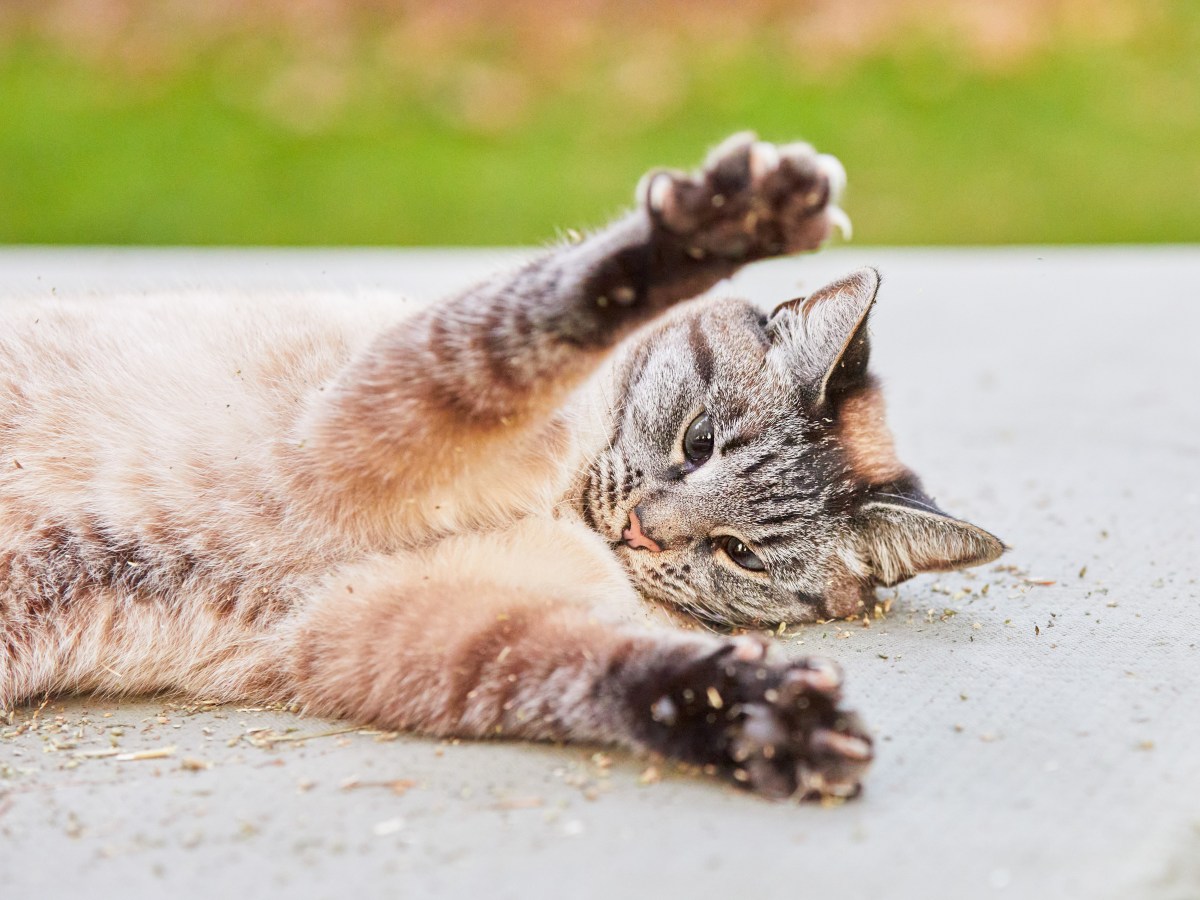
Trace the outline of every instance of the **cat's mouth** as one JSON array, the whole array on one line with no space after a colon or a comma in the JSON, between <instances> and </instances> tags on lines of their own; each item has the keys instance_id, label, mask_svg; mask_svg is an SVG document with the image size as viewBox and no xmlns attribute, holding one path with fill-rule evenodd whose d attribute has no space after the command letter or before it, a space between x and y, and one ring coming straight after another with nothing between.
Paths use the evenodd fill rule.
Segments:
<instances>
[{"instance_id":1,"label":"cat's mouth","mask_svg":"<svg viewBox=\"0 0 1200 900\"><path fill-rule=\"evenodd\" d=\"M586 525L606 539L614 549L624 547L633 550L647 550L654 553L662 552L665 548L645 532L642 523L642 511L636 504L625 513L623 524L617 516L621 513L619 506L608 513L604 508L605 504L600 500L602 493L596 481L596 473L592 472L587 474L577 496L576 507Z\"/></svg>"}]
</instances>

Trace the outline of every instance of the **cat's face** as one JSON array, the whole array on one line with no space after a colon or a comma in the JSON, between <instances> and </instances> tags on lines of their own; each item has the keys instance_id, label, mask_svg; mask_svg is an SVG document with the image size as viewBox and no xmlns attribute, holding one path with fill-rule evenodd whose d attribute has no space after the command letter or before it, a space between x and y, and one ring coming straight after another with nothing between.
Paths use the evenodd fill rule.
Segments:
<instances>
[{"instance_id":1,"label":"cat's face","mask_svg":"<svg viewBox=\"0 0 1200 900\"><path fill-rule=\"evenodd\" d=\"M876 272L865 269L804 299L781 305L769 318L744 301L713 300L685 306L633 345L616 370L609 443L579 476L577 502L583 520L608 540L641 594L714 623L762 625L852 615L867 606L875 585L896 583L922 571L952 569L993 560L1004 545L985 531L945 515L923 493L915 476L895 459L878 388L867 371L868 342L865 324L879 284Z\"/></svg>"}]
</instances>

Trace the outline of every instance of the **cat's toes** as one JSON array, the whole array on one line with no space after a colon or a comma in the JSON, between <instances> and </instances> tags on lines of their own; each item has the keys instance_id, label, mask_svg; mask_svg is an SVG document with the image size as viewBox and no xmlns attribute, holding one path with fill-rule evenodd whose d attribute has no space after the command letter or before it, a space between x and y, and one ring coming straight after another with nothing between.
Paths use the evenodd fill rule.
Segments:
<instances>
[{"instance_id":1,"label":"cat's toes","mask_svg":"<svg viewBox=\"0 0 1200 900\"><path fill-rule=\"evenodd\" d=\"M665 231L683 240L687 252L696 257L710 255L727 259L745 260L818 248L836 227L849 236L849 220L838 205L847 180L840 161L803 143L779 145L757 140L748 132L727 139L711 153L700 171L692 175L665 170L648 175L641 189L643 200L654 221Z\"/></svg>"},{"instance_id":2,"label":"cat's toes","mask_svg":"<svg viewBox=\"0 0 1200 900\"><path fill-rule=\"evenodd\" d=\"M850 798L861 792L861 781L873 757L872 742L857 716L838 708L841 682L840 670L825 661L809 660L791 666L784 674L777 688L767 690L760 701L746 703L741 717L730 725L730 756L735 767L729 772L734 781L767 796L779 798L823 799L827 797Z\"/></svg>"},{"instance_id":3,"label":"cat's toes","mask_svg":"<svg viewBox=\"0 0 1200 900\"><path fill-rule=\"evenodd\" d=\"M757 793L774 798L844 798L856 795L873 756L872 741L856 716L840 707L841 672L833 663L815 659L782 663L769 661L751 645L730 640L720 650L682 665L674 663L654 675L656 691L638 692L642 698L654 697L648 705L650 721L644 731L646 745L668 756L697 764Z\"/></svg>"}]
</instances>

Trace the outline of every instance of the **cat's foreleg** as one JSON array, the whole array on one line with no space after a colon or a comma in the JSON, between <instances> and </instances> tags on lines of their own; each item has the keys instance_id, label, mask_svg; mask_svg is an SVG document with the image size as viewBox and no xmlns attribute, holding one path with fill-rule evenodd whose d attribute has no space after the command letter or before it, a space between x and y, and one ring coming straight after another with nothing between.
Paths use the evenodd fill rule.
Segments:
<instances>
[{"instance_id":1,"label":"cat's foreleg","mask_svg":"<svg viewBox=\"0 0 1200 900\"><path fill-rule=\"evenodd\" d=\"M845 177L837 161L800 144L777 146L740 134L720 145L696 174L658 171L643 178L634 212L579 242L557 247L512 273L498 276L431 308L384 334L316 399L298 437L308 465L323 482L356 489L360 497L400 491L410 500L468 471L501 471L513 461L553 446L552 414L620 339L674 303L700 293L750 261L819 247L842 215L836 205Z\"/></svg>"},{"instance_id":2,"label":"cat's foreleg","mask_svg":"<svg viewBox=\"0 0 1200 900\"><path fill-rule=\"evenodd\" d=\"M444 736L497 737L613 744L694 764L767 795L854 794L871 757L871 741L853 716L839 707L840 676L828 662L773 659L764 641L616 622L602 616L601 593L621 590L615 581L606 588L604 572L576 571L574 579L560 577L574 564L556 561L546 571L515 571L505 538L480 537L426 556L382 557L339 571L292 630L286 664L294 698L313 712Z\"/></svg>"},{"instance_id":3,"label":"cat's foreleg","mask_svg":"<svg viewBox=\"0 0 1200 900\"><path fill-rule=\"evenodd\" d=\"M637 188L637 207L627 216L577 242L559 246L513 272L493 277L428 312L426 348L436 357L445 399L480 419L517 415L526 409L555 404L620 338L675 303L696 296L751 261L820 247L843 216L836 205L846 179L840 163L805 144L773 145L740 133L717 147L697 172L654 171L645 176Z\"/></svg>"}]
</instances>

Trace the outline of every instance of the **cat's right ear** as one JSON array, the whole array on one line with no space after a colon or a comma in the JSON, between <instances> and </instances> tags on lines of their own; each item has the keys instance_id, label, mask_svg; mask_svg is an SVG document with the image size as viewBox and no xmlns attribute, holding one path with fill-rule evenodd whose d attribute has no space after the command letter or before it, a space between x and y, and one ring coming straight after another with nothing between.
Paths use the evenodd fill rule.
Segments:
<instances>
[{"instance_id":1,"label":"cat's right ear","mask_svg":"<svg viewBox=\"0 0 1200 900\"><path fill-rule=\"evenodd\" d=\"M871 562L872 573L879 583L889 586L923 572L955 570L994 561L1008 548L999 538L979 527L948 515L932 504L912 502L897 497L867 502L857 514L860 537Z\"/></svg>"},{"instance_id":2,"label":"cat's right ear","mask_svg":"<svg viewBox=\"0 0 1200 900\"><path fill-rule=\"evenodd\" d=\"M775 308L768 320L767 331L773 342L783 345L808 394L806 398L813 408L820 409L841 387L853 385L865 376L869 355L867 321L880 285L880 276L876 269L868 267L859 270L820 289L811 295L784 302Z\"/></svg>"}]
</instances>

